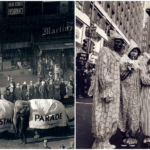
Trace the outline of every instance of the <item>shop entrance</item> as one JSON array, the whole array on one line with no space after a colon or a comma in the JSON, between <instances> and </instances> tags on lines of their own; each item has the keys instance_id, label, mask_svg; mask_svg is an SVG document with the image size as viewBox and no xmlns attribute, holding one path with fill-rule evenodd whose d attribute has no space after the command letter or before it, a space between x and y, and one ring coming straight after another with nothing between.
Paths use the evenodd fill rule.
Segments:
<instances>
[{"instance_id":1,"label":"shop entrance","mask_svg":"<svg viewBox=\"0 0 150 150\"><path fill-rule=\"evenodd\" d=\"M56 49L52 50L42 50L41 57L45 62L46 63L47 73L50 72L51 72L52 75L53 73L53 77L56 81L57 78L61 78L66 79L64 78L69 78L69 76L73 76L74 66L74 50L72 49Z\"/></svg>"}]
</instances>

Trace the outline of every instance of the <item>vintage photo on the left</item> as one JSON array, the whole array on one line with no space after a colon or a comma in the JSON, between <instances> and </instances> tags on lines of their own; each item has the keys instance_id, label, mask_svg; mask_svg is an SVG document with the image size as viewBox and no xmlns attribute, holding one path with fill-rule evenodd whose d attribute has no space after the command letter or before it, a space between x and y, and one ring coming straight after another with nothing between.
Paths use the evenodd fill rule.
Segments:
<instances>
[{"instance_id":1,"label":"vintage photo on the left","mask_svg":"<svg viewBox=\"0 0 150 150\"><path fill-rule=\"evenodd\" d=\"M75 149L74 134L75 127L74 116L74 39L74 1L1 1L0 4L0 149Z\"/></svg>"}]
</instances>

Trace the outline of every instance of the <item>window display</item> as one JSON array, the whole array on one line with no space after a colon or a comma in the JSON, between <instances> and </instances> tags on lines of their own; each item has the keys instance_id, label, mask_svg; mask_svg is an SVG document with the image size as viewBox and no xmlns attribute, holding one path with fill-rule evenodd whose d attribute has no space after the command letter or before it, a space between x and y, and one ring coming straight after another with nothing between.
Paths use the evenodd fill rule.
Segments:
<instances>
[{"instance_id":1,"label":"window display","mask_svg":"<svg viewBox=\"0 0 150 150\"><path fill-rule=\"evenodd\" d=\"M32 54L30 50L31 49L27 49L23 48L21 49L5 50L2 55L3 67L3 71L8 70L23 69L27 69L31 68L32 64ZM7 63L7 68L6 66Z\"/></svg>"}]
</instances>

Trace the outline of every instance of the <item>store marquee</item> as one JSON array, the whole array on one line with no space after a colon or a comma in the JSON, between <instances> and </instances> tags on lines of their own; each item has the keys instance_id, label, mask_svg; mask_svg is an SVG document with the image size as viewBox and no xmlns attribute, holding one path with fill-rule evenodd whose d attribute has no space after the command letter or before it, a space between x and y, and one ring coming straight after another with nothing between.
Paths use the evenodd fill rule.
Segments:
<instances>
[{"instance_id":1,"label":"store marquee","mask_svg":"<svg viewBox=\"0 0 150 150\"><path fill-rule=\"evenodd\" d=\"M42 37L56 35L56 34L60 34L72 32L74 31L74 21L67 21L69 22L65 22L60 24L61 23L57 24L59 23L48 25L43 26L45 25L42 25L41 33Z\"/></svg>"},{"instance_id":2,"label":"store marquee","mask_svg":"<svg viewBox=\"0 0 150 150\"><path fill-rule=\"evenodd\" d=\"M51 44L37 44L40 50L48 50L61 49L74 48L74 43L59 43L55 44L53 43Z\"/></svg>"}]
</instances>

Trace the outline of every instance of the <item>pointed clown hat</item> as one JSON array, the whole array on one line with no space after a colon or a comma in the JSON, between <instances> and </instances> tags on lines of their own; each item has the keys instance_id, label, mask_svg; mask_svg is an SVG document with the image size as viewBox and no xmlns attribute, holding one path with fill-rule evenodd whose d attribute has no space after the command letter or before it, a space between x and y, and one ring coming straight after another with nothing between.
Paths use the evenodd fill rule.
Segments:
<instances>
[{"instance_id":1,"label":"pointed clown hat","mask_svg":"<svg viewBox=\"0 0 150 150\"><path fill-rule=\"evenodd\" d=\"M130 42L130 46L127 53L128 55L133 49L137 48L135 49L138 49L140 55L141 51L137 44L131 39Z\"/></svg>"},{"instance_id":2,"label":"pointed clown hat","mask_svg":"<svg viewBox=\"0 0 150 150\"><path fill-rule=\"evenodd\" d=\"M120 36L122 35L119 35L116 31L112 30L110 30L110 37L108 37L108 41L106 41L105 46L110 48L113 49L114 47L114 41L115 39L119 39L123 41L124 44L124 39Z\"/></svg>"}]
</instances>

